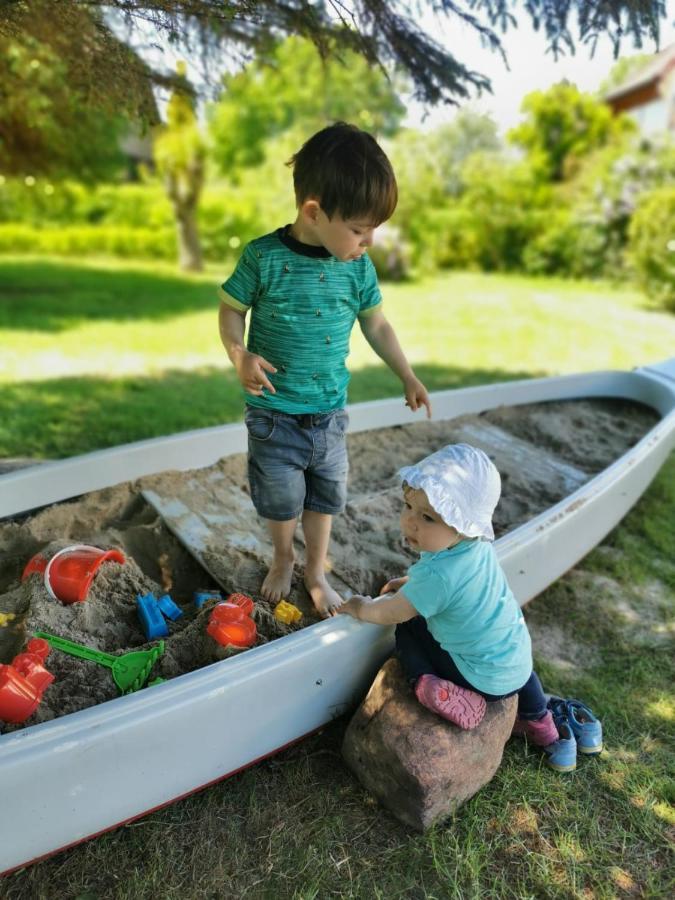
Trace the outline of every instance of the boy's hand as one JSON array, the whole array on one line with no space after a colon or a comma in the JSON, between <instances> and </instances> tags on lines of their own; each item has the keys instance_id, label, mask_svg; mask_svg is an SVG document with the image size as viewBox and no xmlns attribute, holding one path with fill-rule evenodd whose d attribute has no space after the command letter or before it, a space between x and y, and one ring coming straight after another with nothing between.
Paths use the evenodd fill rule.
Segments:
<instances>
[{"instance_id":1,"label":"boy's hand","mask_svg":"<svg viewBox=\"0 0 675 900\"><path fill-rule=\"evenodd\" d=\"M235 357L234 362L238 377L245 391L251 395L258 396L262 395L264 388L273 394L277 392L265 373L276 373L277 369L261 356L243 350Z\"/></svg>"},{"instance_id":2,"label":"boy's hand","mask_svg":"<svg viewBox=\"0 0 675 900\"><path fill-rule=\"evenodd\" d=\"M423 404L427 409L427 418L431 418L431 405L427 391L423 384L414 374L407 361L392 327L380 310L376 308L375 312L359 317L360 327L367 341L377 354L403 382L406 405L416 412Z\"/></svg>"},{"instance_id":3,"label":"boy's hand","mask_svg":"<svg viewBox=\"0 0 675 900\"><path fill-rule=\"evenodd\" d=\"M404 380L404 391L406 400L406 404L414 412L418 410L421 406L425 406L427 411L427 418L431 418L432 411L431 404L428 393L424 385L417 377L413 375Z\"/></svg>"},{"instance_id":4,"label":"boy's hand","mask_svg":"<svg viewBox=\"0 0 675 900\"><path fill-rule=\"evenodd\" d=\"M380 589L380 596L389 593L396 593L409 579L409 575L391 579Z\"/></svg>"}]
</instances>

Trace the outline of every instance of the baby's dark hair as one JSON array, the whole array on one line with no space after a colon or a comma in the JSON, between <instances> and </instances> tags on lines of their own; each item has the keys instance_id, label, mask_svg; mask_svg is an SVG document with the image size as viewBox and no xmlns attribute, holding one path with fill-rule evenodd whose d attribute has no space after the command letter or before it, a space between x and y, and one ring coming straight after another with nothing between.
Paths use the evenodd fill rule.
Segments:
<instances>
[{"instance_id":1,"label":"baby's dark hair","mask_svg":"<svg viewBox=\"0 0 675 900\"><path fill-rule=\"evenodd\" d=\"M390 218L396 207L398 194L395 176L389 160L372 135L351 124L336 122L313 135L287 163L292 166L296 200L298 207L309 197L315 197L330 220L336 213L344 219L366 218L375 226Z\"/></svg>"}]
</instances>

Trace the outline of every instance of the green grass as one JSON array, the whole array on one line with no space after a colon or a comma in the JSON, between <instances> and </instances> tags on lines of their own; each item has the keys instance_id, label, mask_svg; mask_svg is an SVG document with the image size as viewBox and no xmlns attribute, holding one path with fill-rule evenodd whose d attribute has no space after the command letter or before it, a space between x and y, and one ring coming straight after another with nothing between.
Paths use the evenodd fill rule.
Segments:
<instances>
[{"instance_id":1,"label":"green grass","mask_svg":"<svg viewBox=\"0 0 675 900\"><path fill-rule=\"evenodd\" d=\"M0 456L62 457L128 441L241 419L243 397L218 338L215 287L228 272L215 270L201 276L181 276L168 266L19 259L0 259ZM671 356L675 341L675 317L650 308L640 293L595 284L514 276L455 273L442 275L415 285L384 285L385 308L411 361L430 389L452 388L507 379L607 368L631 368ZM352 402L400 394L399 381L374 355L356 328L350 360Z\"/></svg>"},{"instance_id":2,"label":"green grass","mask_svg":"<svg viewBox=\"0 0 675 900\"><path fill-rule=\"evenodd\" d=\"M197 795L3 879L0 895L11 900L46 898L303 898L577 898L672 897L675 889L669 844L675 828L673 726L675 716L672 627L675 567L675 459L673 455L644 497L600 546L526 609L545 685L588 701L603 718L607 750L599 759L582 759L572 776L557 776L544 767L540 754L512 740L496 777L447 823L422 836L409 832L373 801L341 762L340 749L345 719L275 757ZM0 262L0 405L0 456L60 456L148 436L241 418L241 399L217 336L213 287L221 272L187 279L157 268L17 260ZM536 375L648 364L673 354L675 318L650 309L639 294L597 285L513 277L451 274L417 285L385 286L386 307L407 351L432 389ZM352 401L397 394L397 384L359 339L354 341Z\"/></svg>"}]
</instances>

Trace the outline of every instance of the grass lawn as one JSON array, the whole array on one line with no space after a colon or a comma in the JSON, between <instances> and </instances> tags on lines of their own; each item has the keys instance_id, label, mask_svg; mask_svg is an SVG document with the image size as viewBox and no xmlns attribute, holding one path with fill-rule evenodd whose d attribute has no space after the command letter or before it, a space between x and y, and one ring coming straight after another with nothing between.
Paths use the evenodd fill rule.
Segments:
<instances>
[{"instance_id":1,"label":"grass lawn","mask_svg":"<svg viewBox=\"0 0 675 900\"><path fill-rule=\"evenodd\" d=\"M218 339L215 286L228 272L214 271L195 277L179 276L169 267L113 263L86 263L0 258L0 457L26 456L58 458L128 441L241 419L243 400L236 377ZM385 308L412 363L431 390L517 378L607 368L632 368L669 357L675 346L675 316L652 309L638 292L579 282L513 276L450 273L413 285L384 285ZM399 394L399 382L371 351L356 328L350 361L352 402Z\"/></svg>"},{"instance_id":2,"label":"grass lawn","mask_svg":"<svg viewBox=\"0 0 675 900\"><path fill-rule=\"evenodd\" d=\"M2 880L0 895L8 900L51 898L136 900L140 898L458 898L664 898L674 896L672 842L675 833L673 723L675 716L672 623L675 589L675 454L648 491L606 541L526 608L539 671L547 687L586 700L603 719L607 749L599 759L582 759L573 774L559 777L545 767L538 752L513 739L495 778L449 821L421 837L402 827L364 792L341 761L340 745L347 721L341 718L318 735L195 796ZM138 438L241 418L241 399L217 337L213 284L221 273L189 278L146 267L0 260L0 377L1 381L0 456L63 456ZM646 364L672 355L675 344L675 317L650 309L639 294L595 285L499 276L447 274L419 285L385 286L386 309L414 363L432 389L517 377ZM352 401L397 394L397 385L358 338L354 343Z\"/></svg>"}]
</instances>

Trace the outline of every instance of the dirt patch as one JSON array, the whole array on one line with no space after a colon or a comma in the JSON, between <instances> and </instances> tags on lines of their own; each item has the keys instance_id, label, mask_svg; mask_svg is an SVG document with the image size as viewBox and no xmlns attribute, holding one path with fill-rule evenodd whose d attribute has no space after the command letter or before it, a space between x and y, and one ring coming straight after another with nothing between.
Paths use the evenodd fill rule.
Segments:
<instances>
[{"instance_id":1,"label":"dirt patch","mask_svg":"<svg viewBox=\"0 0 675 900\"><path fill-rule=\"evenodd\" d=\"M578 568L568 575L574 590L582 596L593 596L599 614L611 620L615 631L638 647L642 646L658 649L671 643L675 634L675 621L671 618L672 592L666 584L658 580L652 580L642 585L636 584L628 587L606 576L588 572Z\"/></svg>"},{"instance_id":2,"label":"dirt patch","mask_svg":"<svg viewBox=\"0 0 675 900\"><path fill-rule=\"evenodd\" d=\"M0 663L8 663L35 631L46 631L112 654L148 647L136 613L136 595L169 591L184 615L169 625L169 637L151 677L173 678L239 651L223 650L204 633L210 608L196 609L192 598L196 590L244 591L253 597L260 644L316 621L298 571L289 599L304 610L303 622L291 627L278 623L258 593L269 556L269 543L248 499L245 456L239 453L205 469L182 473L170 472L96 492L46 508L24 518L0 523L0 612L15 616L0 628ZM495 530L498 536L547 508L630 448L657 422L657 415L644 406L608 400L562 402L500 409L478 416L466 416L451 421L419 423L349 436L350 465L349 498L345 513L335 519L330 555L331 577L338 589L374 594L389 577L403 573L416 557L401 545L398 519L402 497L396 471L448 443L470 439L493 457L502 474L503 494L495 515ZM226 529L205 556L211 576L172 534L162 519L140 494L151 487L169 495L185 488L196 506L220 492L229 499L222 512L230 514L237 504L242 516L230 515ZM47 556L75 542L123 550L127 563L104 562L95 577L85 602L65 606L50 597L39 574L20 582L25 563L38 551ZM47 664L56 677L27 726L117 697L118 693L108 668L53 650ZM564 666L578 666L588 652L555 628L531 621L535 648Z\"/></svg>"},{"instance_id":3,"label":"dirt patch","mask_svg":"<svg viewBox=\"0 0 675 900\"><path fill-rule=\"evenodd\" d=\"M599 656L597 649L586 643L581 641L562 625L549 620L539 621L536 616L532 614L532 606L525 610L525 616L532 641L533 651L536 656L545 659L562 671L586 671L598 662Z\"/></svg>"}]
</instances>

